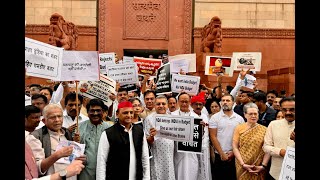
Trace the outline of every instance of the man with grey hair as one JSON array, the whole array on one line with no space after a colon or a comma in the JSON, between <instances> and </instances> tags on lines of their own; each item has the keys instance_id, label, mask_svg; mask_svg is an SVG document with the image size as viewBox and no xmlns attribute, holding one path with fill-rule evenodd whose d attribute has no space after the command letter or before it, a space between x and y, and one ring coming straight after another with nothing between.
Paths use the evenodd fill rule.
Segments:
<instances>
[{"instance_id":1,"label":"man with grey hair","mask_svg":"<svg viewBox=\"0 0 320 180\"><path fill-rule=\"evenodd\" d=\"M174 141L172 140L156 136L157 132L155 128L155 116L159 114L167 114L168 104L167 98L162 95L158 95L155 99L155 111L146 117L144 121L145 132L149 146L150 146L153 157L150 159L150 163L151 179L164 180L175 180L175 176L173 159L174 153Z\"/></svg>"},{"instance_id":2,"label":"man with grey hair","mask_svg":"<svg viewBox=\"0 0 320 180\"><path fill-rule=\"evenodd\" d=\"M175 149L174 159L176 180L191 180L198 179L199 173L200 175L199 164L199 158L197 154L193 153L179 152ZM187 116L198 117L198 115L194 113L194 112L191 107L190 109L191 100L190 95L185 92L183 92L178 95L178 99L179 109L171 113L171 115L183 116Z\"/></svg>"},{"instance_id":3,"label":"man with grey hair","mask_svg":"<svg viewBox=\"0 0 320 180\"><path fill-rule=\"evenodd\" d=\"M67 128L62 127L63 119L63 111L60 105L56 104L49 104L44 107L43 112L43 121L45 125L41 128L36 130L31 133L35 138L39 139L41 143L45 153L45 157L48 157L55 153L58 145L61 141L72 140L71 132ZM47 169L46 175L50 174L54 174L56 172L65 170L68 164L56 163L55 161L59 159L53 159L55 163L49 167L45 167L44 169ZM69 156L73 150L73 146L64 147L64 150L61 151L62 155L59 156L59 158ZM72 176L67 180L76 180L78 176ZM85 157L81 157L79 160L85 161Z\"/></svg>"}]
</instances>

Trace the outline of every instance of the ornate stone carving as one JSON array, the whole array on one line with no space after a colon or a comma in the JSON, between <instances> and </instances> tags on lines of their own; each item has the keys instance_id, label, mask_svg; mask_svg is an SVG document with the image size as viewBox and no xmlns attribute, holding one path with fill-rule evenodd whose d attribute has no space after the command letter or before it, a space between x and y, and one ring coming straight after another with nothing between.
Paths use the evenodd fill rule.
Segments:
<instances>
[{"instance_id":1,"label":"ornate stone carving","mask_svg":"<svg viewBox=\"0 0 320 180\"><path fill-rule=\"evenodd\" d=\"M28 35L48 35L49 33L49 25L33 24L28 24L30 25L26 25L25 34ZM90 26L80 25L78 26L77 27L78 31L78 35L81 36L97 36L97 27L93 26Z\"/></svg>"},{"instance_id":2,"label":"ornate stone carving","mask_svg":"<svg viewBox=\"0 0 320 180\"><path fill-rule=\"evenodd\" d=\"M192 11L192 0L185 0L184 3L184 30L183 28L184 36L183 42L184 46L184 53L187 54L191 53L191 49L192 35Z\"/></svg>"},{"instance_id":3,"label":"ornate stone carving","mask_svg":"<svg viewBox=\"0 0 320 180\"><path fill-rule=\"evenodd\" d=\"M223 38L254 38L273 39L295 39L295 30L293 29L275 29L257 28L223 28ZM201 33L203 29L204 28L199 27L195 27L194 30L193 37L196 38L201 38Z\"/></svg>"},{"instance_id":4,"label":"ornate stone carving","mask_svg":"<svg viewBox=\"0 0 320 180\"><path fill-rule=\"evenodd\" d=\"M221 21L219 17L215 16L211 19L210 23L204 26L201 32L201 47L200 52L211 53L221 53L222 45L222 34Z\"/></svg>"},{"instance_id":5,"label":"ornate stone carving","mask_svg":"<svg viewBox=\"0 0 320 180\"><path fill-rule=\"evenodd\" d=\"M50 18L49 33L49 44L55 46L64 48L66 50L75 50L77 46L78 34L78 30L74 23L65 21L63 17L59 14L57 13L53 13Z\"/></svg>"},{"instance_id":6,"label":"ornate stone carving","mask_svg":"<svg viewBox=\"0 0 320 180\"><path fill-rule=\"evenodd\" d=\"M106 1L108 0L99 0L98 3L99 15L98 22L99 20L98 27L99 32L98 35L98 48L99 52L106 52L106 28L107 30L106 23L106 19L107 13L108 13L110 9L106 9L110 6L105 5L107 4Z\"/></svg>"}]
</instances>

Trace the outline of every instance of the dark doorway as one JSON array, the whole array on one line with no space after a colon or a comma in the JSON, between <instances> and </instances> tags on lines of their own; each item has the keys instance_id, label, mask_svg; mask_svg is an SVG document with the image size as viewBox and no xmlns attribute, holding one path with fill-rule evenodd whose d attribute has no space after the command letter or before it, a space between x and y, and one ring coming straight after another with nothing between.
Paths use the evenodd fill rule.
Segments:
<instances>
[{"instance_id":1,"label":"dark doorway","mask_svg":"<svg viewBox=\"0 0 320 180\"><path fill-rule=\"evenodd\" d=\"M158 50L148 49L126 49L122 50L124 51L124 56L128 56L132 57L136 56L140 57L149 58L149 55L151 55L156 59L160 56L162 57L163 54L168 54L168 50L160 50L156 49Z\"/></svg>"}]
</instances>

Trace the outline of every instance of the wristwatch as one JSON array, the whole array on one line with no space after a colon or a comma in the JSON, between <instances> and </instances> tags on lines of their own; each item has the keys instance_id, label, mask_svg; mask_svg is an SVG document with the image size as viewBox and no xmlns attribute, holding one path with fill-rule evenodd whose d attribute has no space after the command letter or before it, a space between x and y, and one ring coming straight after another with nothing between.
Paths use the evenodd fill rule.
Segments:
<instances>
[{"instance_id":1,"label":"wristwatch","mask_svg":"<svg viewBox=\"0 0 320 180\"><path fill-rule=\"evenodd\" d=\"M63 169L65 170L59 171L59 176L60 176L62 180L66 180L67 170Z\"/></svg>"}]
</instances>

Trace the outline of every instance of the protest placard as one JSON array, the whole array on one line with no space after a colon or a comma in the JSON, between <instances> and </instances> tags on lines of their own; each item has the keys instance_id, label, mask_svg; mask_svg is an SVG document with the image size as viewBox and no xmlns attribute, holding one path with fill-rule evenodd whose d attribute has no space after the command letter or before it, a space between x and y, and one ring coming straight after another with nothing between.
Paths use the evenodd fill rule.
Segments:
<instances>
[{"instance_id":1,"label":"protest placard","mask_svg":"<svg viewBox=\"0 0 320 180\"><path fill-rule=\"evenodd\" d=\"M197 95L198 93L199 85L200 81L200 77L199 76L183 75L176 74L172 74L171 85L171 91L174 92L179 93L183 91L191 95Z\"/></svg>"},{"instance_id":2,"label":"protest placard","mask_svg":"<svg viewBox=\"0 0 320 180\"><path fill-rule=\"evenodd\" d=\"M178 73L182 70L184 73L188 73L189 71L189 67L190 61L189 61L185 59L174 59L170 61L170 69L171 73Z\"/></svg>"},{"instance_id":3,"label":"protest placard","mask_svg":"<svg viewBox=\"0 0 320 180\"><path fill-rule=\"evenodd\" d=\"M156 87L157 87L155 91L156 94L163 94L171 92L171 88L170 73L170 63L168 63L162 66L157 70L156 83Z\"/></svg>"},{"instance_id":4,"label":"protest placard","mask_svg":"<svg viewBox=\"0 0 320 180\"><path fill-rule=\"evenodd\" d=\"M162 61L161 59L145 58L138 57L134 57L133 61L137 64L138 69L137 69L138 74L142 74L143 75L148 74L152 76L155 76L156 74L156 70L162 65Z\"/></svg>"},{"instance_id":5,"label":"protest placard","mask_svg":"<svg viewBox=\"0 0 320 180\"><path fill-rule=\"evenodd\" d=\"M134 63L128 63L124 64L120 64L108 65L107 68L106 74L111 78L114 80L119 82L121 86L122 85L129 84L134 84L139 82L137 72L137 65Z\"/></svg>"},{"instance_id":6,"label":"protest placard","mask_svg":"<svg viewBox=\"0 0 320 180\"><path fill-rule=\"evenodd\" d=\"M131 91L136 91L138 87L137 86L136 84L126 84L119 87L126 89L129 93Z\"/></svg>"},{"instance_id":7,"label":"protest placard","mask_svg":"<svg viewBox=\"0 0 320 180\"><path fill-rule=\"evenodd\" d=\"M134 57L127 56L123 56L123 63L134 63L133 58Z\"/></svg>"},{"instance_id":8,"label":"protest placard","mask_svg":"<svg viewBox=\"0 0 320 180\"><path fill-rule=\"evenodd\" d=\"M210 75L217 76L217 74L222 75L228 77L232 77L233 75L233 69L231 68L232 64L232 59L231 57L217 56L206 56L205 73L205 75Z\"/></svg>"},{"instance_id":9,"label":"protest placard","mask_svg":"<svg viewBox=\"0 0 320 180\"><path fill-rule=\"evenodd\" d=\"M98 51L64 51L62 61L63 63L61 77L60 81L71 81L78 80L78 81L82 80L99 81L100 74L99 67L99 62Z\"/></svg>"},{"instance_id":10,"label":"protest placard","mask_svg":"<svg viewBox=\"0 0 320 180\"><path fill-rule=\"evenodd\" d=\"M196 54L194 53L192 54L180 54L173 56L169 56L169 62L177 60L183 60L181 59L189 61L189 67L188 72L196 72Z\"/></svg>"},{"instance_id":11,"label":"protest placard","mask_svg":"<svg viewBox=\"0 0 320 180\"><path fill-rule=\"evenodd\" d=\"M155 117L155 129L157 130L157 134L156 136L165 138L170 139L176 141L185 141L192 142L193 140L194 117L188 116L181 116L171 115L161 114L157 114L153 117Z\"/></svg>"},{"instance_id":12,"label":"protest placard","mask_svg":"<svg viewBox=\"0 0 320 180\"><path fill-rule=\"evenodd\" d=\"M60 141L56 148L56 152L57 151L64 147L71 146L73 147L73 150L71 155L67 157L63 157L59 159L56 161L57 163L70 164L75 158L79 157L84 154L85 146L85 144L81 144L74 141L63 140L61 141Z\"/></svg>"},{"instance_id":13,"label":"protest placard","mask_svg":"<svg viewBox=\"0 0 320 180\"><path fill-rule=\"evenodd\" d=\"M202 154L202 141L203 131L203 127L200 123L200 121L203 119L198 118L194 118L193 138L193 141L191 142L178 142L177 149L178 152L184 152L193 153Z\"/></svg>"},{"instance_id":14,"label":"protest placard","mask_svg":"<svg viewBox=\"0 0 320 180\"><path fill-rule=\"evenodd\" d=\"M280 173L279 180L295 180L295 148L288 146L287 145L286 153L284 157L284 159L282 165L281 171Z\"/></svg>"},{"instance_id":15,"label":"protest placard","mask_svg":"<svg viewBox=\"0 0 320 180\"><path fill-rule=\"evenodd\" d=\"M232 59L233 62L231 63L234 63L233 70L236 70L241 71L242 69L246 71L247 70L249 69L253 71L260 71L261 67L261 59L262 55L261 52L233 52Z\"/></svg>"},{"instance_id":16,"label":"protest placard","mask_svg":"<svg viewBox=\"0 0 320 180\"><path fill-rule=\"evenodd\" d=\"M105 104L105 105L109 106L112 104L112 100L108 97L111 93L115 93L116 82L112 79L102 74L100 74L100 80L98 81L80 81L79 84L79 88L78 90L80 94L91 99L94 98L98 98L102 100Z\"/></svg>"},{"instance_id":17,"label":"protest placard","mask_svg":"<svg viewBox=\"0 0 320 180\"><path fill-rule=\"evenodd\" d=\"M256 81L256 78L253 76L249 74L246 74L245 79L244 77L244 81L241 82L241 85L242 86L246 87L250 89L253 89L254 87L254 81ZM238 80L240 79L240 82L241 80L242 79L238 78ZM240 77L240 73L239 75L238 77Z\"/></svg>"},{"instance_id":18,"label":"protest placard","mask_svg":"<svg viewBox=\"0 0 320 180\"><path fill-rule=\"evenodd\" d=\"M100 71L101 74L105 74L106 73L106 69L108 65L116 64L115 63L115 54L114 52L110 52L108 53L99 53L99 57Z\"/></svg>"},{"instance_id":19,"label":"protest placard","mask_svg":"<svg viewBox=\"0 0 320 180\"><path fill-rule=\"evenodd\" d=\"M61 75L62 62L63 52L63 48L53 46L36 40L25 37L25 61L26 75L28 76L32 76L41 78L50 79L56 81L60 81Z\"/></svg>"}]
</instances>

